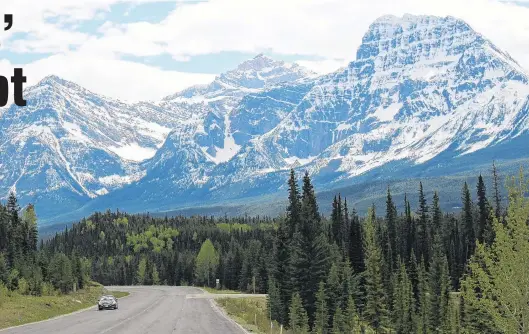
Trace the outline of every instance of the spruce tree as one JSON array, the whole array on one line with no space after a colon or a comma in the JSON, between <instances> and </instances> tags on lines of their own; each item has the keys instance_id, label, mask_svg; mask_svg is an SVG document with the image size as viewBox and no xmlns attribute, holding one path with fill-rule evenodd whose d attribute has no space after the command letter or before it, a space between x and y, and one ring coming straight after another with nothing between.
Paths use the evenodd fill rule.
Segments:
<instances>
[{"instance_id":1,"label":"spruce tree","mask_svg":"<svg viewBox=\"0 0 529 334\"><path fill-rule=\"evenodd\" d=\"M22 243L22 230L21 232L19 213L20 208L15 194L12 191L9 195L7 205L7 212L9 219L8 227L8 231L7 241L8 239L7 259L9 267L14 268L17 264L17 263L22 261L21 257L22 257L21 247Z\"/></svg>"},{"instance_id":2,"label":"spruce tree","mask_svg":"<svg viewBox=\"0 0 529 334\"><path fill-rule=\"evenodd\" d=\"M345 258L341 267L341 285L342 289L341 298L341 305L344 310L347 306L348 298L357 294L353 280L353 274L351 266L349 260Z\"/></svg>"},{"instance_id":3,"label":"spruce tree","mask_svg":"<svg viewBox=\"0 0 529 334\"><path fill-rule=\"evenodd\" d=\"M429 261L429 252L430 238L429 233L430 231L428 219L428 208L425 196L423 191L423 187L422 182L420 182L419 191L419 205L417 213L418 219L416 229L416 244L417 242L416 256L419 258L424 258L425 261Z\"/></svg>"},{"instance_id":4,"label":"spruce tree","mask_svg":"<svg viewBox=\"0 0 529 334\"><path fill-rule=\"evenodd\" d=\"M416 228L414 220L412 219L410 203L407 198L407 193L404 197L405 211L405 221L404 223L406 228L405 229L406 250L405 256L406 254L406 259L410 259L412 251L416 252L417 248L417 244L416 239L417 235L416 232Z\"/></svg>"},{"instance_id":5,"label":"spruce tree","mask_svg":"<svg viewBox=\"0 0 529 334\"><path fill-rule=\"evenodd\" d=\"M387 236L387 251L385 255L386 257L388 267L391 271L396 268L396 261L398 249L396 240L397 234L396 226L397 222L397 210L392 198L389 185L387 189L386 208L386 214Z\"/></svg>"},{"instance_id":6,"label":"spruce tree","mask_svg":"<svg viewBox=\"0 0 529 334\"><path fill-rule=\"evenodd\" d=\"M470 332L491 333L526 333L529 326L529 277L527 267L529 259L529 200L526 196L529 188L529 184L521 170L519 177L510 179L508 187L509 202L506 219L501 223L495 218L493 222L493 226L496 237L490 248L478 242L475 253L468 265L469 269L461 284L463 296L465 315L464 319L465 325Z\"/></svg>"},{"instance_id":7,"label":"spruce tree","mask_svg":"<svg viewBox=\"0 0 529 334\"><path fill-rule=\"evenodd\" d=\"M290 257L291 247L290 242L293 237L295 230L299 227L301 206L298 186L294 170L291 168L288 184L289 188L288 203L285 219L280 221L275 242L275 261L276 268L274 269L275 281L278 287L282 301L278 304L285 308L281 311L281 318L276 320L283 324L288 323L288 310L286 309L290 303L290 299L292 295L291 281L292 277L290 274L291 264Z\"/></svg>"},{"instance_id":8,"label":"spruce tree","mask_svg":"<svg viewBox=\"0 0 529 334\"><path fill-rule=\"evenodd\" d=\"M363 314L366 321L377 331L388 324L388 312L386 291L384 285L384 279L382 276L383 265L384 260L379 246L376 240L375 230L374 211L372 206L368 211L366 221L364 225L364 239L366 254L366 262L365 260L366 269L365 277L366 283L366 306Z\"/></svg>"},{"instance_id":9,"label":"spruce tree","mask_svg":"<svg viewBox=\"0 0 529 334\"><path fill-rule=\"evenodd\" d=\"M305 173L303 180L299 234L292 243L291 252L291 256L298 259L291 260L293 283L298 283L294 288L299 288L299 292L309 317L309 324L312 325L316 308L316 295L319 283L326 277L328 270L328 261L329 257L327 240L322 225L315 194L309 175Z\"/></svg>"},{"instance_id":10,"label":"spruce tree","mask_svg":"<svg viewBox=\"0 0 529 334\"><path fill-rule=\"evenodd\" d=\"M486 188L481 173L478 178L477 191L478 206L478 210L477 239L482 243L489 245L492 243L493 238L493 234L491 214L491 209L486 196Z\"/></svg>"},{"instance_id":11,"label":"spruce tree","mask_svg":"<svg viewBox=\"0 0 529 334\"><path fill-rule=\"evenodd\" d=\"M302 302L300 295L297 292L292 295L290 308L289 309L289 317L290 321L289 323L290 331L294 334L305 334L309 332L308 319L307 313L303 307Z\"/></svg>"},{"instance_id":12,"label":"spruce tree","mask_svg":"<svg viewBox=\"0 0 529 334\"><path fill-rule=\"evenodd\" d=\"M326 292L325 285L324 281L320 282L318 291L316 295L316 306L315 319L313 327L315 333L319 334L323 334L328 333L329 318Z\"/></svg>"},{"instance_id":13,"label":"spruce tree","mask_svg":"<svg viewBox=\"0 0 529 334\"><path fill-rule=\"evenodd\" d=\"M344 325L345 327L345 333L359 333L360 331L360 320L356 306L356 305L352 296L351 295L348 299L347 305L345 313Z\"/></svg>"},{"instance_id":14,"label":"spruce tree","mask_svg":"<svg viewBox=\"0 0 529 334\"><path fill-rule=\"evenodd\" d=\"M493 180L494 202L495 207L494 210L496 218L501 222L502 220L501 197L501 195L499 185L499 177L498 175L496 166L494 160L493 162L492 172Z\"/></svg>"},{"instance_id":15,"label":"spruce tree","mask_svg":"<svg viewBox=\"0 0 529 334\"><path fill-rule=\"evenodd\" d=\"M418 270L418 290L419 294L418 299L417 318L417 322L416 326L418 334L424 334L428 333L429 329L429 324L430 302L429 297L430 291L428 282L427 277L427 272L424 264L424 260L422 258Z\"/></svg>"},{"instance_id":16,"label":"spruce tree","mask_svg":"<svg viewBox=\"0 0 529 334\"><path fill-rule=\"evenodd\" d=\"M343 311L340 306L337 306L333 317L332 333L335 334L340 334L345 333L345 321Z\"/></svg>"},{"instance_id":17,"label":"spruce tree","mask_svg":"<svg viewBox=\"0 0 529 334\"><path fill-rule=\"evenodd\" d=\"M464 256L463 260L468 260L474 251L476 238L475 237L474 225L473 220L473 206L468 185L465 181L462 192L463 209L462 214L462 223L464 243L465 247L464 252Z\"/></svg>"},{"instance_id":18,"label":"spruce tree","mask_svg":"<svg viewBox=\"0 0 529 334\"><path fill-rule=\"evenodd\" d=\"M300 222L301 208L300 196L297 182L294 170L292 168L290 172L290 177L288 182L289 190L289 194L288 199L289 203L287 209L286 221L288 232L289 237L292 238L293 234L299 226Z\"/></svg>"},{"instance_id":19,"label":"spruce tree","mask_svg":"<svg viewBox=\"0 0 529 334\"><path fill-rule=\"evenodd\" d=\"M349 250L350 249L349 244L349 239L348 237L350 233L351 225L348 208L347 201L346 197L345 199L344 197L343 214L343 221L341 235L343 246L343 252L345 256L348 256Z\"/></svg>"},{"instance_id":20,"label":"spruce tree","mask_svg":"<svg viewBox=\"0 0 529 334\"><path fill-rule=\"evenodd\" d=\"M433 255L428 274L429 292L429 326L431 331L442 331L448 322L448 301L451 283L448 271L448 263L445 256L440 236L437 233L434 239Z\"/></svg>"},{"instance_id":21,"label":"spruce tree","mask_svg":"<svg viewBox=\"0 0 529 334\"><path fill-rule=\"evenodd\" d=\"M326 295L327 293L327 301L329 313L330 318L332 318L337 306L341 306L341 299L343 290L341 285L340 274L339 266L335 263L333 263L330 269L326 284L327 290Z\"/></svg>"},{"instance_id":22,"label":"spruce tree","mask_svg":"<svg viewBox=\"0 0 529 334\"><path fill-rule=\"evenodd\" d=\"M281 298L280 293L274 278L270 277L268 281L267 307L268 312L269 316L272 320L278 320L283 318L281 312L285 311L281 304Z\"/></svg>"},{"instance_id":23,"label":"spruce tree","mask_svg":"<svg viewBox=\"0 0 529 334\"><path fill-rule=\"evenodd\" d=\"M350 256L352 266L355 273L362 273L365 269L364 258L364 254L362 232L362 227L358 216L355 209L353 208L351 219L351 225L349 238Z\"/></svg>"},{"instance_id":24,"label":"spruce tree","mask_svg":"<svg viewBox=\"0 0 529 334\"><path fill-rule=\"evenodd\" d=\"M439 197L437 191L435 191L433 196L432 209L432 230L430 231L430 235L434 236L438 233L440 233L442 240L445 235L444 227L442 224L442 213L440 207L439 201Z\"/></svg>"},{"instance_id":25,"label":"spruce tree","mask_svg":"<svg viewBox=\"0 0 529 334\"><path fill-rule=\"evenodd\" d=\"M393 327L398 334L414 333L414 318L415 302L412 284L405 267L404 263L400 261L397 277L396 286L394 290L393 303Z\"/></svg>"}]
</instances>

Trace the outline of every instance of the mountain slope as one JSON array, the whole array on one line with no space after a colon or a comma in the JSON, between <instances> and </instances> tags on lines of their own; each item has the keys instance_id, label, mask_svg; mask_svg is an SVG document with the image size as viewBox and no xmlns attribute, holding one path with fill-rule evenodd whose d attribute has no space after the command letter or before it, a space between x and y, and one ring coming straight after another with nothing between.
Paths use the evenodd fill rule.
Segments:
<instances>
[{"instance_id":1,"label":"mountain slope","mask_svg":"<svg viewBox=\"0 0 529 334\"><path fill-rule=\"evenodd\" d=\"M397 183L406 185L409 178L433 178L470 173L495 159L510 166L513 159L529 159L529 147L523 143L529 138L529 76L518 63L461 20L451 17L418 16L407 15L403 17L385 16L375 21L364 35L355 60L346 67L327 75L317 77L301 67L285 64L260 55L219 76L209 85L195 86L170 96L155 104L143 103L129 106L106 100L97 120L105 119L104 113L117 114L131 127L118 130L116 138L96 135L112 131L104 122L91 125L81 119L70 122L91 129L89 150L76 161L74 152L84 152L77 146L60 145L58 151L49 139L37 155L54 157L45 159L69 193L83 197L84 206L60 219L73 218L110 207L134 211L157 211L206 205L239 204L250 201L266 205L283 193L289 169L308 170L319 190L329 190L357 185ZM16 152L22 141L12 141L20 131L17 124L39 124L27 121L8 122L16 112L10 109L2 114L2 126L11 132L9 152L16 157L18 174L9 175L11 184L22 173L26 156L32 164L38 158ZM139 163L128 161L116 154L124 151L110 147L129 147L133 141L140 147L151 149L152 157ZM84 199L103 187L100 180L108 175L116 175L128 181L107 189L109 194L92 199ZM85 160L96 161L95 182L82 181L77 166L95 169L93 164L82 165ZM66 142L67 136L58 133L71 133L73 126L59 122L54 137ZM52 115L57 106L38 109L41 115ZM152 132L141 137L135 135L150 128ZM48 125L54 117L42 116ZM50 137L30 135L31 140ZM65 113L75 115L68 104ZM77 100L64 98L62 103ZM123 135L128 130L131 136Z\"/></svg>"},{"instance_id":2,"label":"mountain slope","mask_svg":"<svg viewBox=\"0 0 529 334\"><path fill-rule=\"evenodd\" d=\"M0 129L0 194L6 197L9 191L15 191L23 203L32 202L43 208L42 212L59 212L75 208L93 198L109 192L141 178L144 174L137 162L153 155L170 130L161 124L141 116L142 111L148 116L147 110L153 113L156 107L148 104L132 106L95 94L77 85L50 75L36 85L25 90L27 106L22 108L14 105L4 110L1 116Z\"/></svg>"}]
</instances>

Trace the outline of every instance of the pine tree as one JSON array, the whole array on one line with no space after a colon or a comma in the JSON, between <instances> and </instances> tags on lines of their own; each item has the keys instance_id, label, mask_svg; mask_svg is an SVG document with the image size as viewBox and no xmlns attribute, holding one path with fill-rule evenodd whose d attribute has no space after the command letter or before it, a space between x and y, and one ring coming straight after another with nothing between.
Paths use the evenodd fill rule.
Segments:
<instances>
[{"instance_id":1,"label":"pine tree","mask_svg":"<svg viewBox=\"0 0 529 334\"><path fill-rule=\"evenodd\" d=\"M443 330L448 322L448 306L450 287L450 279L448 271L448 265L439 234L437 234L434 239L434 245L432 261L430 265L428 274L429 276L429 314L430 312L429 325L431 331L439 331Z\"/></svg>"},{"instance_id":2,"label":"pine tree","mask_svg":"<svg viewBox=\"0 0 529 334\"><path fill-rule=\"evenodd\" d=\"M318 291L316 295L316 308L314 326L314 332L318 334L323 334L328 333L329 316L328 312L326 291L324 282L320 282Z\"/></svg>"},{"instance_id":3,"label":"pine tree","mask_svg":"<svg viewBox=\"0 0 529 334\"><path fill-rule=\"evenodd\" d=\"M404 197L405 211L405 223L404 221L405 229L405 242L406 240L405 251L406 259L410 259L413 250L417 250L416 233L416 229L415 224L412 218L411 211L411 207L409 202L407 198L407 193Z\"/></svg>"},{"instance_id":4,"label":"pine tree","mask_svg":"<svg viewBox=\"0 0 529 334\"><path fill-rule=\"evenodd\" d=\"M290 254L291 258L291 275L292 287L295 291L299 291L301 297L309 318L309 324L312 325L316 308L316 295L319 283L326 277L328 270L328 259L329 259L326 239L318 210L315 193L308 174L306 172L303 178L303 182L299 231L295 232Z\"/></svg>"},{"instance_id":5,"label":"pine tree","mask_svg":"<svg viewBox=\"0 0 529 334\"><path fill-rule=\"evenodd\" d=\"M305 261L304 246L303 234L299 231L294 232L292 240L290 241L289 264L289 268L290 282L289 287L294 291L301 291L300 296L302 296L302 300L303 302L304 293L306 292L307 284L306 280L308 274L310 274L309 270L308 265Z\"/></svg>"},{"instance_id":6,"label":"pine tree","mask_svg":"<svg viewBox=\"0 0 529 334\"><path fill-rule=\"evenodd\" d=\"M429 325L429 316L430 308L429 297L430 292L429 285L427 279L427 272L424 264L424 260L421 260L418 270L418 295L417 322L416 326L418 334L424 334L428 333Z\"/></svg>"},{"instance_id":7,"label":"pine tree","mask_svg":"<svg viewBox=\"0 0 529 334\"><path fill-rule=\"evenodd\" d=\"M385 254L389 270L392 270L396 268L397 251L398 251L396 239L397 233L396 227L397 221L397 210L395 205L393 202L389 187L389 185L387 189L386 210L387 238L387 253Z\"/></svg>"},{"instance_id":8,"label":"pine tree","mask_svg":"<svg viewBox=\"0 0 529 334\"><path fill-rule=\"evenodd\" d=\"M354 300L352 296L351 295L348 299L345 315L344 326L345 324L345 333L356 333L360 332L360 320L356 306Z\"/></svg>"},{"instance_id":9,"label":"pine tree","mask_svg":"<svg viewBox=\"0 0 529 334\"><path fill-rule=\"evenodd\" d=\"M429 262L429 247L430 243L428 215L428 208L423 190L422 182L420 182L419 193L419 205L417 213L418 217L416 234L417 233L416 239L417 247L416 256L419 258L424 258L425 261Z\"/></svg>"},{"instance_id":10,"label":"pine tree","mask_svg":"<svg viewBox=\"0 0 529 334\"><path fill-rule=\"evenodd\" d=\"M444 255L441 270L441 275L440 282L441 286L439 299L440 301L440 307L439 311L441 319L441 327L442 331L447 332L451 332L451 309L450 302L451 284L451 280L449 270L448 262L446 257Z\"/></svg>"},{"instance_id":11,"label":"pine tree","mask_svg":"<svg viewBox=\"0 0 529 334\"><path fill-rule=\"evenodd\" d=\"M338 199L335 195L333 202L333 206L331 216L331 220L333 240L338 246L342 246L341 243L342 238L341 234L342 228L342 222L343 214L341 211L341 202L340 204L341 199Z\"/></svg>"},{"instance_id":12,"label":"pine tree","mask_svg":"<svg viewBox=\"0 0 529 334\"><path fill-rule=\"evenodd\" d=\"M493 239L493 235L491 215L491 209L486 196L486 188L481 173L478 178L477 190L478 206L478 222L477 239L482 243L489 245L491 244Z\"/></svg>"},{"instance_id":13,"label":"pine tree","mask_svg":"<svg viewBox=\"0 0 529 334\"><path fill-rule=\"evenodd\" d=\"M465 327L470 332L491 333L527 333L529 326L529 277L527 267L529 260L529 227L527 223L529 215L529 200L526 196L529 186L529 182L525 179L522 170L519 177L511 179L508 187L509 193L509 205L507 211L507 216L503 223L494 218L493 226L496 237L490 248L478 242L475 253L468 264L469 272L461 282L464 303L465 317Z\"/></svg>"},{"instance_id":14,"label":"pine tree","mask_svg":"<svg viewBox=\"0 0 529 334\"><path fill-rule=\"evenodd\" d=\"M290 331L294 334L305 334L309 332L308 321L308 317L306 312L303 307L300 295L297 292L292 295L290 309L289 307Z\"/></svg>"},{"instance_id":15,"label":"pine tree","mask_svg":"<svg viewBox=\"0 0 529 334\"><path fill-rule=\"evenodd\" d=\"M345 333L345 324L343 311L341 307L337 306L335 312L334 312L332 329L332 333L335 334L340 334Z\"/></svg>"},{"instance_id":16,"label":"pine tree","mask_svg":"<svg viewBox=\"0 0 529 334\"><path fill-rule=\"evenodd\" d=\"M289 195L288 197L289 203L287 207L286 219L280 221L275 242L276 243L275 262L276 267L274 271L276 283L280 292L281 300L280 305L285 308L281 313L281 318L277 320L281 323L288 323L288 311L286 308L290 303L290 299L292 295L291 281L292 279L290 274L291 264L290 257L291 247L290 243L296 230L300 224L300 216L301 206L298 186L294 170L291 169L288 183L289 189Z\"/></svg>"},{"instance_id":17,"label":"pine tree","mask_svg":"<svg viewBox=\"0 0 529 334\"><path fill-rule=\"evenodd\" d=\"M470 258L474 251L476 238L475 237L474 225L473 220L473 206L468 185L465 181L462 192L463 209L462 214L462 223L464 243L467 247L464 249L465 255L463 259L466 260Z\"/></svg>"},{"instance_id":18,"label":"pine tree","mask_svg":"<svg viewBox=\"0 0 529 334\"><path fill-rule=\"evenodd\" d=\"M443 237L445 234L444 228L442 225L442 214L439 203L439 197L437 191L435 191L433 196L432 209L432 229L430 232L431 235L434 236L438 233Z\"/></svg>"},{"instance_id":19,"label":"pine tree","mask_svg":"<svg viewBox=\"0 0 529 334\"><path fill-rule=\"evenodd\" d=\"M493 163L492 173L493 179L493 188L494 192L495 216L501 223L502 219L501 199L501 195L499 187L499 179L496 166L494 160Z\"/></svg>"},{"instance_id":20,"label":"pine tree","mask_svg":"<svg viewBox=\"0 0 529 334\"><path fill-rule=\"evenodd\" d=\"M9 195L7 205L7 213L9 218L8 229L8 241L7 258L9 267L15 267L17 262L21 261L22 254L21 250L22 240L22 233L20 225L19 212L20 208L15 194L12 191Z\"/></svg>"},{"instance_id":21,"label":"pine tree","mask_svg":"<svg viewBox=\"0 0 529 334\"><path fill-rule=\"evenodd\" d=\"M346 198L344 198L343 213L343 221L341 235L343 245L342 246L344 255L347 256L350 248L349 244L349 240L348 236L350 235L351 224L349 216L349 212Z\"/></svg>"},{"instance_id":22,"label":"pine tree","mask_svg":"<svg viewBox=\"0 0 529 334\"><path fill-rule=\"evenodd\" d=\"M282 318L282 314L281 313L284 309L281 304L281 299L280 292L278 288L274 278L270 277L268 281L267 307L269 316L273 320L278 320Z\"/></svg>"},{"instance_id":23,"label":"pine tree","mask_svg":"<svg viewBox=\"0 0 529 334\"><path fill-rule=\"evenodd\" d=\"M362 235L362 227L358 216L355 209L353 208L351 221L351 225L349 238L350 256L352 266L355 273L360 273L365 270L364 257L364 253Z\"/></svg>"},{"instance_id":24,"label":"pine tree","mask_svg":"<svg viewBox=\"0 0 529 334\"><path fill-rule=\"evenodd\" d=\"M357 294L353 280L353 274L351 266L349 260L345 258L341 267L341 285L342 289L341 298L341 305L344 310L347 306L348 298L354 296Z\"/></svg>"},{"instance_id":25,"label":"pine tree","mask_svg":"<svg viewBox=\"0 0 529 334\"><path fill-rule=\"evenodd\" d=\"M288 233L289 238L291 238L296 230L299 226L301 218L301 207L300 196L297 182L294 170L292 168L290 172L290 177L288 182L289 190L289 194L288 199L289 203L287 209L287 216L286 221Z\"/></svg>"},{"instance_id":26,"label":"pine tree","mask_svg":"<svg viewBox=\"0 0 529 334\"><path fill-rule=\"evenodd\" d=\"M419 286L419 266L413 250L412 250L409 262L407 267L408 271L408 275L412 285L414 299L416 303L414 307L414 309L418 309L419 305L419 299L420 295Z\"/></svg>"},{"instance_id":27,"label":"pine tree","mask_svg":"<svg viewBox=\"0 0 529 334\"><path fill-rule=\"evenodd\" d=\"M329 272L326 286L327 302L329 313L330 318L332 318L337 306L341 306L342 288L340 278L340 273L339 266L335 263L333 263Z\"/></svg>"},{"instance_id":28,"label":"pine tree","mask_svg":"<svg viewBox=\"0 0 529 334\"><path fill-rule=\"evenodd\" d=\"M414 316L415 302L412 284L403 262L400 262L399 269L397 276L397 284L394 290L393 305L393 326L397 334L414 333Z\"/></svg>"},{"instance_id":29,"label":"pine tree","mask_svg":"<svg viewBox=\"0 0 529 334\"><path fill-rule=\"evenodd\" d=\"M384 259L382 257L381 251L377 243L375 233L374 211L372 206L368 211L365 226L364 240L366 253L366 259L365 263L366 267L366 306L364 312L364 317L376 331L386 326L388 321L388 315L387 298L382 275L383 263Z\"/></svg>"}]
</instances>

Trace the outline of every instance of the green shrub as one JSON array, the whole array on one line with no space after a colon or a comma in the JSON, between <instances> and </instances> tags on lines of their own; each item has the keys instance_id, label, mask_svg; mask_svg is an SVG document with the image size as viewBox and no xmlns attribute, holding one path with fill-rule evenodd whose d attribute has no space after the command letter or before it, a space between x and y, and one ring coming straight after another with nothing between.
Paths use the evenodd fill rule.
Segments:
<instances>
[{"instance_id":1,"label":"green shrub","mask_svg":"<svg viewBox=\"0 0 529 334\"><path fill-rule=\"evenodd\" d=\"M28 282L27 281L25 278L20 278L18 281L18 293L25 295L29 294L30 291Z\"/></svg>"},{"instance_id":2,"label":"green shrub","mask_svg":"<svg viewBox=\"0 0 529 334\"><path fill-rule=\"evenodd\" d=\"M42 285L42 295L45 296L53 296L57 295L56 291L53 286L50 282L44 282Z\"/></svg>"},{"instance_id":3,"label":"green shrub","mask_svg":"<svg viewBox=\"0 0 529 334\"><path fill-rule=\"evenodd\" d=\"M8 296L8 292L9 292L6 286L1 282L0 283L0 307L2 307L2 305L5 300Z\"/></svg>"}]
</instances>

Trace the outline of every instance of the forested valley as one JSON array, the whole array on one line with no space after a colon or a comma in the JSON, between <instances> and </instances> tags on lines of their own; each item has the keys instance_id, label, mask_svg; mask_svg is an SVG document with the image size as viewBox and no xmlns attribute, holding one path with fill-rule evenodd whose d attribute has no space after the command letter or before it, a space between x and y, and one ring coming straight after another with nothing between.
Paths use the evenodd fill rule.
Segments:
<instances>
[{"instance_id":1,"label":"forested valley","mask_svg":"<svg viewBox=\"0 0 529 334\"><path fill-rule=\"evenodd\" d=\"M215 286L215 279L219 279L222 288L267 294L269 318L285 326L292 333L529 333L529 203L527 199L528 183L522 174L506 179L508 193L501 195L497 171L493 166L492 187L487 194L483 175L477 176L477 189L470 189L466 183L462 184L461 208L460 212L442 213L438 194L426 199L422 183L418 184L419 202L411 204L406 197L400 213L388 187L385 208L372 207L362 217L338 193L332 204L332 213L328 218L321 215L309 175L305 173L300 182L292 170L288 182L288 207L281 217L176 217L156 218L146 214L131 214L110 211L94 214L37 246L38 241L35 209L30 205L21 210L13 193L5 206L0 204L0 289L36 295L57 291L67 293L82 286L90 279L105 285L180 285Z\"/></svg>"}]
</instances>

